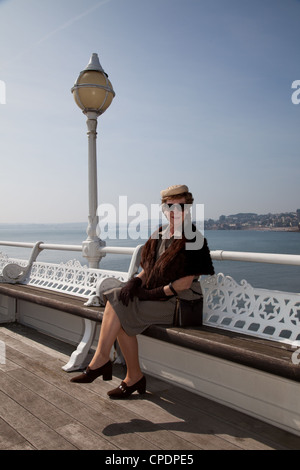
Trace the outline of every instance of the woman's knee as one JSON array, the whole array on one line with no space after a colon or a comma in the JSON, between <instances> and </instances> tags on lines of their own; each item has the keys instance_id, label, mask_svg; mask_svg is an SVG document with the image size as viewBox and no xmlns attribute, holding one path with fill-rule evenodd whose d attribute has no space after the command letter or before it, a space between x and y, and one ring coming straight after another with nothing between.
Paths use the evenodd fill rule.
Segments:
<instances>
[{"instance_id":1,"label":"woman's knee","mask_svg":"<svg viewBox=\"0 0 300 470\"><path fill-rule=\"evenodd\" d=\"M112 312L114 312L115 314L115 312L112 306L109 301L107 301L105 307L103 314L106 315L107 315Z\"/></svg>"},{"instance_id":2,"label":"woman's knee","mask_svg":"<svg viewBox=\"0 0 300 470\"><path fill-rule=\"evenodd\" d=\"M109 319L111 322L112 320L117 321L120 325L120 322L117 314L116 314L115 310L112 305L108 302L107 301L103 314L103 320L105 319Z\"/></svg>"}]
</instances>

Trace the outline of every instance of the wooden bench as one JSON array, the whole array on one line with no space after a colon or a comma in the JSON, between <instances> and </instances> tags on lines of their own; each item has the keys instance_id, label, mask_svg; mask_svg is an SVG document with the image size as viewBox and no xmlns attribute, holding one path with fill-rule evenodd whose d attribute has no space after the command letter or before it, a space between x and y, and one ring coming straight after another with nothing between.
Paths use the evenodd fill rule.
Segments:
<instances>
[{"instance_id":1,"label":"wooden bench","mask_svg":"<svg viewBox=\"0 0 300 470\"><path fill-rule=\"evenodd\" d=\"M300 366L292 362L292 354L296 351L290 344L282 343L206 326L199 328L181 328L166 326L153 325L146 330L143 335L162 341L224 359L286 378L300 383ZM83 300L78 297L67 294L48 291L42 288L25 285L18 285L0 284L0 294L64 312L83 318L86 322L84 335L80 343L72 355L64 370L68 371L75 370L81 366L91 346L92 336L89 325L102 322L103 308L94 306L85 306Z\"/></svg>"},{"instance_id":2,"label":"wooden bench","mask_svg":"<svg viewBox=\"0 0 300 470\"><path fill-rule=\"evenodd\" d=\"M204 297L204 326L198 329L188 328L184 329L154 325L145 330L144 335L187 348L215 356L294 380L300 382L300 374L295 353L295 347L300 345L300 294L285 293L254 288L245 281L238 284L231 277L221 274L205 277L201 281ZM2 266L17 268L18 275L22 276L22 284L0 282L0 294L29 302L81 317L84 322L84 331L80 342L63 370L71 371L82 367L93 342L96 323L101 323L103 308L99 308L98 287L104 278L113 277L125 281L138 272L142 245L138 245L134 252L127 272L88 268L73 260L64 264L57 264L33 261L26 276L21 272L26 270L26 262L22 268L9 260L2 260ZM37 243L33 250L31 258L38 249Z\"/></svg>"}]
</instances>

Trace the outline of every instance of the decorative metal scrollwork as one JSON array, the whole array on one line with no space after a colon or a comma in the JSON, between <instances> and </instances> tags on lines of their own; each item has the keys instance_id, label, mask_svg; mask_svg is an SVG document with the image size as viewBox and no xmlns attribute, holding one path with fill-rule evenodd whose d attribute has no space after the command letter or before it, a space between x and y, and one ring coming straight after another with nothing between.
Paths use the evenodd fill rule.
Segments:
<instances>
[{"instance_id":1,"label":"decorative metal scrollwork","mask_svg":"<svg viewBox=\"0 0 300 470\"><path fill-rule=\"evenodd\" d=\"M29 275L33 264L41 250L40 245L43 242L39 241L34 246L29 260L27 265L23 266L21 264L13 263L9 263L4 266L2 271L2 275L0 277L0 282L4 283L8 283L12 284L21 283L25 281Z\"/></svg>"},{"instance_id":2,"label":"decorative metal scrollwork","mask_svg":"<svg viewBox=\"0 0 300 470\"><path fill-rule=\"evenodd\" d=\"M300 341L300 294L262 289L258 288L253 288L248 282L244 280L239 284L232 278L221 273L202 279L201 283L204 294L204 317L203 321L206 325L229 330L273 340L291 343Z\"/></svg>"}]
</instances>

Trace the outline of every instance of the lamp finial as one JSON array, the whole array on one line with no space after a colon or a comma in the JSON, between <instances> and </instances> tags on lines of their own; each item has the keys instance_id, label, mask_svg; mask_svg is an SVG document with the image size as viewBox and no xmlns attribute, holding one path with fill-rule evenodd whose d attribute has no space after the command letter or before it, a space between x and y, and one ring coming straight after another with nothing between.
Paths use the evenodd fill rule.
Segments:
<instances>
[{"instance_id":1,"label":"lamp finial","mask_svg":"<svg viewBox=\"0 0 300 470\"><path fill-rule=\"evenodd\" d=\"M99 58L97 53L93 53L85 70L90 70L97 71L105 73L100 63Z\"/></svg>"}]
</instances>

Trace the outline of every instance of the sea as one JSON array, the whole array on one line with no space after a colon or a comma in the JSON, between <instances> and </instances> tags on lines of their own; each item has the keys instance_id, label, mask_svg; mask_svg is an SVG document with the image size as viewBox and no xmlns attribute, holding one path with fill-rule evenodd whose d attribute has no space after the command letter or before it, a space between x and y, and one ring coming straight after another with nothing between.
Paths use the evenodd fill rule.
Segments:
<instances>
[{"instance_id":1,"label":"sea","mask_svg":"<svg viewBox=\"0 0 300 470\"><path fill-rule=\"evenodd\" d=\"M269 253L295 254L300 255L300 232L263 231L247 230L207 230L204 234L208 242L210 250L239 251ZM300 293L300 266L293 266L248 262L226 261L214 261L215 272L224 274L233 277L239 284L243 279L254 287L290 292ZM14 241L34 243L38 241L51 244L63 244L80 245L87 237L86 231L87 223L69 223L65 224L0 224L0 241ZM143 230L141 232L140 237L133 239L129 236L128 226L120 226L112 236L106 231L104 239L107 246L125 246L133 247L145 243L151 232ZM65 263L71 260L77 260L83 265L87 265L87 260L81 256L81 252L71 252L45 250L38 255L38 261L57 263ZM127 271L130 263L130 256L126 255L108 254L101 260L100 267L104 269ZM31 248L0 246L0 251L11 258L23 259L27 260L30 256Z\"/></svg>"}]
</instances>

